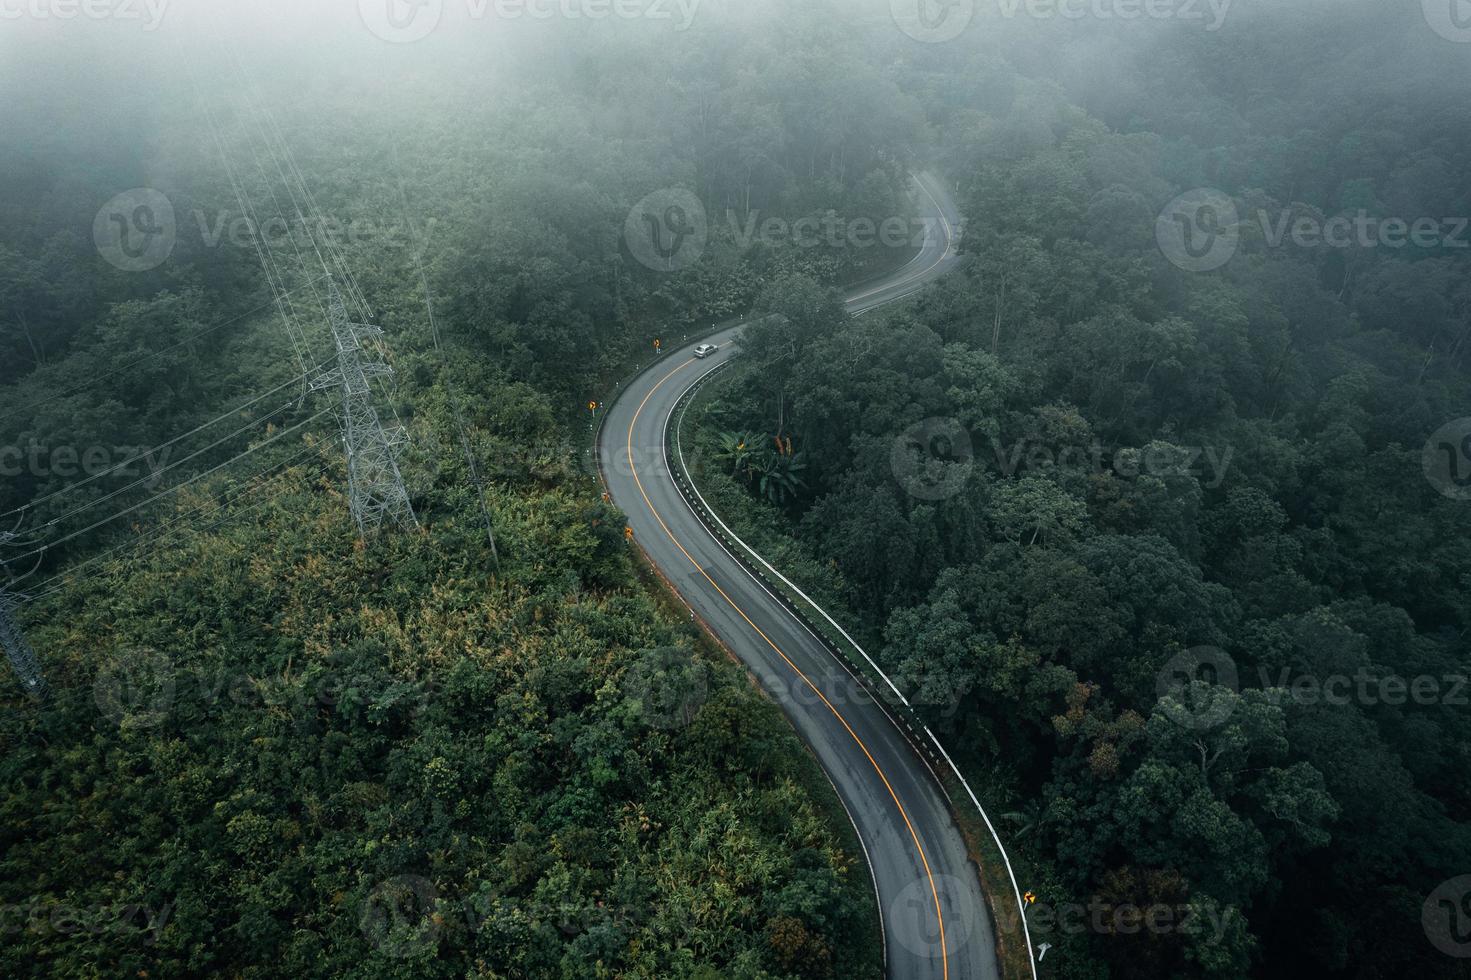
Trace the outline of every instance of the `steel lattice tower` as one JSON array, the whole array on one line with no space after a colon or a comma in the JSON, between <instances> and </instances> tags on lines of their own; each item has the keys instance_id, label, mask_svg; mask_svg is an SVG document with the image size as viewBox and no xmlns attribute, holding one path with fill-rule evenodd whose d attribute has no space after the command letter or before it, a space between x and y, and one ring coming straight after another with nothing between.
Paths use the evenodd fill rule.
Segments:
<instances>
[{"instance_id":1,"label":"steel lattice tower","mask_svg":"<svg viewBox=\"0 0 1471 980\"><path fill-rule=\"evenodd\" d=\"M317 391L341 388L343 403L341 426L348 467L350 509L364 539L389 519L403 527L418 527L397 461L397 450L404 440L401 430L385 431L373 401L370 379L393 374L389 365L366 359L362 341L382 337L382 331L375 326L351 322L336 280L328 280L329 320L337 350L337 367L314 378L310 389Z\"/></svg>"},{"instance_id":2,"label":"steel lattice tower","mask_svg":"<svg viewBox=\"0 0 1471 980\"><path fill-rule=\"evenodd\" d=\"M20 597L0 587L0 643L14 671L29 694L37 699L45 695L46 687L36 656L13 617L20 604Z\"/></svg>"},{"instance_id":3,"label":"steel lattice tower","mask_svg":"<svg viewBox=\"0 0 1471 980\"><path fill-rule=\"evenodd\" d=\"M23 598L12 591L0 580L0 645L18 678L31 696L38 698L43 697L46 691L46 685L36 656L15 620L14 615ZM14 532L0 531L0 546L15 540ZM0 564L0 574L6 571L4 566Z\"/></svg>"}]
</instances>

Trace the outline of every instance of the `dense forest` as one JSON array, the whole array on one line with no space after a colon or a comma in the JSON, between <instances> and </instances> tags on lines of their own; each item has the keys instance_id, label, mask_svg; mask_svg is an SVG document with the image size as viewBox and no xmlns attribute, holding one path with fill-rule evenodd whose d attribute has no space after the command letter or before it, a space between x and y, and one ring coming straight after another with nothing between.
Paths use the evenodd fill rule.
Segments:
<instances>
[{"instance_id":1,"label":"dense forest","mask_svg":"<svg viewBox=\"0 0 1471 980\"><path fill-rule=\"evenodd\" d=\"M880 69L813 87L841 33L815 17L771 40L746 10L733 52L715 29L692 37L669 72L700 81L673 93L643 68L668 43L663 35L529 37L496 65L457 47L444 70L374 79L337 58L322 72L212 46L143 77L114 103L101 98L114 65L97 49L58 63L16 51L6 81L29 94L4 105L0 253L0 432L8 448L0 509L19 528L4 557L30 599L20 614L51 690L41 703L8 686L4 725L3 972L8 976L875 977L881 968L873 890L842 807L782 718L642 575L587 462L586 402L647 354L650 339L747 310L770 275L801 274L836 283L908 256L908 242L858 253L815 252L782 240L741 241L739 223L713 219L704 261L673 277L645 268L619 247L626 215L642 196L674 183L694 188L709 209L785 215L894 212L904 200L909 143L920 120ZM357 541L327 399L302 393L298 365L243 216L262 227L268 256L305 331L313 365L330 357L325 285L275 168L297 165L386 338L382 410L404 426L403 474L422 530ZM174 213L170 255L158 264L100 251L93 218L135 187L162 194ZM457 70L477 83L445 88Z\"/></svg>"},{"instance_id":2,"label":"dense forest","mask_svg":"<svg viewBox=\"0 0 1471 980\"><path fill-rule=\"evenodd\" d=\"M701 479L722 508L860 635L973 777L1030 879L1042 977L1454 977L1467 970L1426 938L1421 906L1440 883L1471 871L1471 493L1471 377L1471 176L1471 51L1429 31L1416 5L1347 0L1239 5L1222 25L1010 18L983 10L956 39L929 44L895 27L888 3L705 2L691 24L536 22L396 47L353 29L351 42L273 46L249 34L183 44L73 34L65 50L0 43L0 532L0 552L50 691L41 699L6 681L0 769L0 967L7 976L866 978L882 974L873 885L839 799L785 721L638 560L590 465L590 410L664 339L757 311L738 358L689 415ZM332 361L327 267L357 313L384 328L379 407L404 433L400 464L419 527L361 540L349 509L332 396L307 391L307 370ZM838 289L907 260L914 240L804 242L789 229L912 217L909 174L928 166L952 183L965 217L961 269L898 307L849 318ZM659 269L628 242L630 213L673 187L697 201L706 240L696 261ZM1067 906L1183 909L1199 927L1064 929L1042 917ZM121 194L127 219L168 231L165 256L105 247ZM1396 246L1391 220L1435 229ZM1323 244L1334 226L1355 228L1350 248Z\"/></svg>"},{"instance_id":3,"label":"dense forest","mask_svg":"<svg viewBox=\"0 0 1471 980\"><path fill-rule=\"evenodd\" d=\"M1464 976L1462 964L1425 941L1420 906L1436 886L1471 867L1471 718L1467 706L1471 510L1442 453L1471 431L1471 241L1449 216L1471 214L1471 110L1466 52L1440 42L1416 18L1380 5L1307 5L1257 16L1218 36L1162 27L1144 44L1089 27L902 66L907 88L919 89L964 204L966 268L899 310L852 320L810 279L777 282L760 305L783 316L748 332L745 357L696 412L704 477L765 541L795 535L783 559L864 628L883 664L1007 804L1016 845L1047 879L1050 902L1193 908L1206 928L1035 930L1057 946L1057 977ZM1237 214L1228 261L1199 269L1178 236L1179 197L1198 189ZM1436 234L1417 244L1374 237L1337 248L1273 230L1363 213L1375 220L1433 218ZM801 484L771 493L772 444L789 445ZM1060 46L1087 58L1052 75L1039 56Z\"/></svg>"}]
</instances>

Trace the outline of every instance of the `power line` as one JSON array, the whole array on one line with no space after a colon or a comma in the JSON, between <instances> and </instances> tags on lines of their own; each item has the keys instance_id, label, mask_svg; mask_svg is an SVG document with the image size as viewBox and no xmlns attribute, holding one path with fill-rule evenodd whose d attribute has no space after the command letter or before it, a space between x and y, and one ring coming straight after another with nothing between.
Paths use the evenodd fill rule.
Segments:
<instances>
[{"instance_id":1,"label":"power line","mask_svg":"<svg viewBox=\"0 0 1471 980\"><path fill-rule=\"evenodd\" d=\"M232 49L225 47L224 52L240 82L239 93L248 113L256 119L262 142L291 201L294 210L306 233L320 264L326 269L329 256L336 272L343 278L347 295L364 319L371 319L372 312L340 248L326 235L320 245L309 220L314 215L320 221L321 210L274 116L252 94L258 87ZM325 246L327 258L321 252ZM297 195L298 188L301 193L300 200Z\"/></svg>"},{"instance_id":2,"label":"power line","mask_svg":"<svg viewBox=\"0 0 1471 980\"><path fill-rule=\"evenodd\" d=\"M342 249L325 231L325 218L274 116L252 92L259 90L233 51L226 49L232 68L240 80L239 92L247 122L242 122L242 129L264 183L279 214L285 219L274 189L263 170L249 123L253 122L260 135L261 143L290 201L292 209L320 265L326 271L330 265L342 279L347 298L357 308L364 321L371 319L372 312ZM390 391L383 393L398 428L405 428L396 402ZM298 266L305 274L305 261L294 237L289 235ZM329 305L313 290L325 311ZM380 389L386 387L379 375L369 380L380 380ZM320 244L317 232L323 232Z\"/></svg>"},{"instance_id":3,"label":"power line","mask_svg":"<svg viewBox=\"0 0 1471 980\"><path fill-rule=\"evenodd\" d=\"M244 133L258 172L282 221L281 207L250 133L249 123L253 121L329 282L326 312L335 339L337 368L332 372L308 371L309 348L281 271L244 183L237 174L210 105L201 95L196 75L193 87L237 204L251 223L252 244L295 353L301 374L286 384L301 380L308 391L338 388L342 393L342 431L347 457L350 506L363 538L386 519L418 526L395 458L398 439L385 432L372 401L370 379L392 373L386 365L362 358L362 339L382 336L378 328L352 321L307 217L317 206L287 145L276 127L280 155L261 119L276 125L267 112L252 105L248 85L242 89ZM331 411L330 407L217 465L117 513L11 559L37 558L37 565L49 551L180 491L318 420ZM0 644L25 687L35 695L45 688L36 659L13 618L20 599L0 587ZM223 420L229 412L142 455L18 509L22 514L39 504L89 484L167 446L173 445ZM190 455L155 472L153 476L180 467L291 407L289 402ZM370 310L342 254L328 240L327 249L347 285L348 293L366 314ZM150 478L145 477L73 509L46 524L48 528L137 488ZM306 200L306 215L282 163L284 156ZM190 515L184 513L164 526L153 538L160 541ZM283 385L234 410L234 415L279 391ZM165 352L158 351L110 373L108 377ZM304 279L304 260L294 238L291 244ZM76 567L47 583L75 578ZM47 401L83 390L94 382L50 397ZM13 542L14 533L0 535L0 545ZM113 549L88 561L104 560L117 552ZM237 74L245 74L230 52ZM307 279L314 294L318 279ZM47 596L65 586L59 583Z\"/></svg>"},{"instance_id":4,"label":"power line","mask_svg":"<svg viewBox=\"0 0 1471 980\"><path fill-rule=\"evenodd\" d=\"M82 384L48 396L38 401L30 403L0 417L0 422L8 421L27 409L33 410L62 398L85 391L138 365L182 347L189 346L199 339L224 327L240 321L256 314L274 304L268 301L240 314L205 328L170 346L150 353L100 375ZM319 282L324 276L314 281Z\"/></svg>"},{"instance_id":5,"label":"power line","mask_svg":"<svg viewBox=\"0 0 1471 980\"><path fill-rule=\"evenodd\" d=\"M82 536L119 518L135 512L155 502L203 479L287 436L303 428L332 411L329 407L289 429L285 429L238 455L206 471L191 477L148 499L46 545L11 559L16 561L45 553L56 547Z\"/></svg>"},{"instance_id":6,"label":"power line","mask_svg":"<svg viewBox=\"0 0 1471 980\"><path fill-rule=\"evenodd\" d=\"M242 87L243 111L237 107L236 112L240 119L240 128L255 164L257 173L283 223L287 220L274 186L266 173L251 133L251 123L261 130L258 114L250 100L248 91ZM298 222L306 233L323 271L323 279L331 272L323 259L299 206L282 170L280 163L263 133L262 142L289 197ZM296 258L297 267L302 275L306 276L306 264L294 235L287 235ZM313 295L319 307L326 309L321 296L313 286ZM267 241L266 246L269 252L270 246Z\"/></svg>"},{"instance_id":7,"label":"power line","mask_svg":"<svg viewBox=\"0 0 1471 980\"><path fill-rule=\"evenodd\" d=\"M268 496L244 508L226 512L216 520L206 525L193 525L178 530L194 530L202 534L212 531L229 522L238 520L269 505L275 499ZM11 597L28 605L33 605L64 591L74 583L73 575L75 568L43 584L45 586L63 577L68 580L36 592L23 596L10 592ZM72 690L53 694L45 684L44 678L40 678L40 693L33 695L39 699L44 696L49 703L73 706L90 697L90 692ZM255 493L266 488L262 484L220 506L223 509L229 507L251 493ZM16 602L9 608L9 623L18 631L19 627L13 615L20 603ZM156 537L156 541L178 531L170 531ZM293 458L297 458L312 451L311 446ZM315 475L322 468L320 464L311 471L311 475ZM0 603L6 593L0 587ZM5 613L0 610L0 618L4 618ZM280 481L281 474L277 474L276 480ZM35 658L32 651L30 657ZM24 650L29 651L28 645Z\"/></svg>"},{"instance_id":8,"label":"power line","mask_svg":"<svg viewBox=\"0 0 1471 980\"><path fill-rule=\"evenodd\" d=\"M0 514L0 518L29 511L48 501L81 488L137 462L154 457L162 451L254 405L300 380L297 376L243 404L212 419L183 434L144 451L105 470L6 512ZM154 475L163 471L159 469Z\"/></svg>"},{"instance_id":9,"label":"power line","mask_svg":"<svg viewBox=\"0 0 1471 980\"><path fill-rule=\"evenodd\" d=\"M123 543L73 565L38 584L29 602L37 602L67 588L78 580L78 571L118 556L120 552L129 551L139 553L142 547L156 545L172 535L191 530L208 530L190 520L212 509L224 510L245 497L261 493L275 480L280 486L282 476L302 458L316 451L316 447L309 445L283 462L269 466L247 478L255 482L229 499L220 501L210 500L183 513L136 540ZM271 476L266 478L266 472L277 471ZM268 499L255 506L267 504ZM314 472L322 468L320 464Z\"/></svg>"},{"instance_id":10,"label":"power line","mask_svg":"<svg viewBox=\"0 0 1471 980\"><path fill-rule=\"evenodd\" d=\"M458 439L465 456L470 475L476 487L478 504L490 547L495 568L499 571L500 565L492 518L489 509L485 488L452 381L448 376L448 362L444 354L433 306L433 299L423 261L423 243L412 220L396 143L393 147L395 169L403 218L414 240L413 253L418 276L424 295L427 317L435 350L441 360L441 369L445 372L444 387L454 420Z\"/></svg>"},{"instance_id":11,"label":"power line","mask_svg":"<svg viewBox=\"0 0 1471 980\"><path fill-rule=\"evenodd\" d=\"M157 469L151 475L138 478L131 483L116 489L95 500L75 507L58 517L47 522L43 527L51 527L141 486L160 475L181 466L240 435L254 428L262 422L275 417L293 406L295 402L289 402L276 408L266 415L255 419L225 436L185 457Z\"/></svg>"},{"instance_id":12,"label":"power line","mask_svg":"<svg viewBox=\"0 0 1471 980\"><path fill-rule=\"evenodd\" d=\"M240 82L238 90L246 121L241 124L258 169L262 170L254 138L250 135L250 122L258 130L262 146L285 190L293 211L322 269L331 268L342 280L346 298L356 307L364 321L371 319L372 311L342 249L325 231L324 217L289 143L285 138L275 117L257 96L258 88L233 50L226 48L224 52ZM398 429L404 428L396 400L390 391L383 393ZM369 381L379 381L381 389L392 372L369 372ZM279 212L282 208L273 188L262 171L262 177ZM299 266L304 267L304 260L293 236L291 244Z\"/></svg>"},{"instance_id":13,"label":"power line","mask_svg":"<svg viewBox=\"0 0 1471 980\"><path fill-rule=\"evenodd\" d=\"M288 300L289 295L275 267L274 259L263 245L258 224L251 228L251 240L259 262L269 285L282 322L295 349L299 368L304 376L307 372L309 346ZM198 81L187 53L181 50L180 55L190 67L190 73L202 114L217 150L238 206L252 222L256 221L254 207L250 204L248 193L238 179L208 103L202 95Z\"/></svg>"},{"instance_id":14,"label":"power line","mask_svg":"<svg viewBox=\"0 0 1471 980\"><path fill-rule=\"evenodd\" d=\"M381 338L380 328L352 321L333 273L335 269L346 285L348 297L366 314L371 312L343 254L329 238L321 244L310 220L321 213L286 141L270 112L252 100L252 83L232 50L222 49L240 83L242 125L253 158L279 213L281 204L266 174L248 124L254 122L260 134L262 147L276 171L328 280L327 316L337 351L337 368L308 379L308 391L339 389L342 394L341 435L347 456L350 508L364 540L387 519L406 527L418 526L397 462L397 448L401 441L402 425L392 433L385 431L372 398L372 380L393 374L385 363L363 359L363 340ZM209 106L200 102L240 206L256 216L242 183L238 180ZM269 245L258 232L252 236L266 277L274 285L281 276ZM289 313L282 303L281 312L295 343L305 345L298 324L293 323L294 307ZM305 261L293 242L299 266ZM397 419L398 409L390 398L390 408Z\"/></svg>"}]
</instances>

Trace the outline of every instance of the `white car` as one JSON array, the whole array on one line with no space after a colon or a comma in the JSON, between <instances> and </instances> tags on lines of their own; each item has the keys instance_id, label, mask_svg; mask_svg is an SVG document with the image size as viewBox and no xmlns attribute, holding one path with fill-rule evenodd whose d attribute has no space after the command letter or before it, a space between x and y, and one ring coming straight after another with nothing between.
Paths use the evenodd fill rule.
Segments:
<instances>
[{"instance_id":1,"label":"white car","mask_svg":"<svg viewBox=\"0 0 1471 980\"><path fill-rule=\"evenodd\" d=\"M708 344L701 344L694 349L693 353L695 358L703 359L708 357L718 351L718 345Z\"/></svg>"}]
</instances>

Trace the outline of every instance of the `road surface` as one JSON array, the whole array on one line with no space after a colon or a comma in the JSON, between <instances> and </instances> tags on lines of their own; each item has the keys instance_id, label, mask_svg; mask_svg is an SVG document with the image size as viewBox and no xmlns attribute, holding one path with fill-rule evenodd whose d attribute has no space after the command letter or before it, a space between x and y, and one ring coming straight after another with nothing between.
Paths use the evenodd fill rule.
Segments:
<instances>
[{"instance_id":1,"label":"road surface","mask_svg":"<svg viewBox=\"0 0 1471 980\"><path fill-rule=\"evenodd\" d=\"M672 412L685 392L732 355L739 324L703 341L719 344L719 353L703 361L692 357L693 344L670 353L632 382L609 408L597 447L605 483L614 502L624 511L637 543L696 615L756 675L766 692L776 700L826 772L851 817L873 873L882 922L887 975L894 980L967 980L999 977L994 931L974 866L932 769L910 746L886 711L872 700L835 656L723 547L691 509L673 481L664 446ZM942 183L922 174L915 185L928 231L921 252L901 270L852 290L846 301L854 316L911 294L955 266L958 214Z\"/></svg>"}]
</instances>

